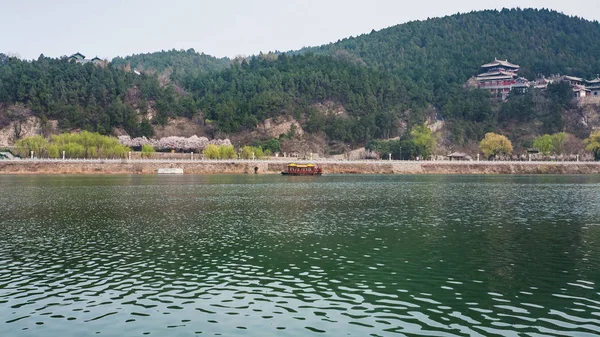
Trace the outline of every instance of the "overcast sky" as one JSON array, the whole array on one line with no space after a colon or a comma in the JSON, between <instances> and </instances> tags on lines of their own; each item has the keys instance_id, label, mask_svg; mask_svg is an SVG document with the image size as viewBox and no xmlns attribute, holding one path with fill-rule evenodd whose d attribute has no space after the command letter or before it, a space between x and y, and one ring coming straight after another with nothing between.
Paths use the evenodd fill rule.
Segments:
<instances>
[{"instance_id":1,"label":"overcast sky","mask_svg":"<svg viewBox=\"0 0 600 337\"><path fill-rule=\"evenodd\" d=\"M53 57L72 54L78 51L90 58L97 56L104 58L171 49L194 49L217 57L256 54L260 52L293 50L333 42L346 37L359 35L409 21L493 8L550 8L563 13L600 21L600 0L514 0L492 1L488 0L420 1L386 0L301 0L215 0L211 1L193 0L16 0L0 0L0 52L13 54L28 59L37 58L41 53Z\"/></svg>"}]
</instances>

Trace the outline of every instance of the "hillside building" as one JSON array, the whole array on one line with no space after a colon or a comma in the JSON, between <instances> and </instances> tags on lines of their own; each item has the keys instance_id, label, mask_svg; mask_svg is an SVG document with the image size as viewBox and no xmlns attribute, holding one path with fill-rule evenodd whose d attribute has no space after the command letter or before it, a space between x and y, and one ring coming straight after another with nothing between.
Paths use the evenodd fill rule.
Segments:
<instances>
[{"instance_id":1,"label":"hillside building","mask_svg":"<svg viewBox=\"0 0 600 337\"><path fill-rule=\"evenodd\" d=\"M596 97L600 97L600 76L593 80L587 80L579 77L563 75L555 75L548 78L541 76L532 82L518 75L520 69L519 65L513 64L505 60L501 60L495 59L493 62L482 65L480 74L470 79L468 85L477 87L481 89L488 90L493 96L500 97L505 100L511 91L518 91L524 94L530 87L543 90L547 88L549 84L559 82L566 82L572 87L574 98Z\"/></svg>"},{"instance_id":2,"label":"hillside building","mask_svg":"<svg viewBox=\"0 0 600 337\"><path fill-rule=\"evenodd\" d=\"M78 52L68 57L67 60L70 62L74 62L80 64L85 64L91 62L96 65L104 65L106 61L104 61L98 57L97 56L92 59L86 59L84 55Z\"/></svg>"},{"instance_id":3,"label":"hillside building","mask_svg":"<svg viewBox=\"0 0 600 337\"><path fill-rule=\"evenodd\" d=\"M600 97L600 78L596 78L596 79L588 81L586 81L586 88L589 90L590 96Z\"/></svg>"},{"instance_id":4,"label":"hillside building","mask_svg":"<svg viewBox=\"0 0 600 337\"><path fill-rule=\"evenodd\" d=\"M593 96L600 97L600 77L593 80L586 80L582 78L571 76L559 76L561 75L553 77L552 82L567 82L572 87L573 93L574 98L581 98Z\"/></svg>"},{"instance_id":5,"label":"hillside building","mask_svg":"<svg viewBox=\"0 0 600 337\"><path fill-rule=\"evenodd\" d=\"M518 76L518 74L520 67L505 60L500 60L496 59L492 62L481 66L481 73L475 77L475 82L478 88L489 90L492 95L505 99L512 90L518 90L524 92L530 87L530 82L526 79Z\"/></svg>"}]
</instances>

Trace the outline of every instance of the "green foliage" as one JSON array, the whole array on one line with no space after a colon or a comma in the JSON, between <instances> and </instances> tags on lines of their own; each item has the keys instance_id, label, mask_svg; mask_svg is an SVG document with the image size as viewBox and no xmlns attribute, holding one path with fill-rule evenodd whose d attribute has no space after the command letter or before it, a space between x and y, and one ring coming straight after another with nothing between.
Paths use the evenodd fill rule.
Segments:
<instances>
[{"instance_id":1,"label":"green foliage","mask_svg":"<svg viewBox=\"0 0 600 337\"><path fill-rule=\"evenodd\" d=\"M223 145L219 146L219 154L221 159L234 159L236 158L236 154L233 145Z\"/></svg>"},{"instance_id":2,"label":"green foliage","mask_svg":"<svg viewBox=\"0 0 600 337\"><path fill-rule=\"evenodd\" d=\"M46 151L46 147L48 143L46 139L39 135L35 135L37 136L28 137L21 139L16 142L16 154L23 158L29 158L32 150L34 152L34 156L39 157L44 157L47 155Z\"/></svg>"},{"instance_id":3,"label":"green foliage","mask_svg":"<svg viewBox=\"0 0 600 337\"><path fill-rule=\"evenodd\" d=\"M156 152L154 148L151 144L143 144L141 150L141 154L142 158L149 158Z\"/></svg>"},{"instance_id":4,"label":"green foliage","mask_svg":"<svg viewBox=\"0 0 600 337\"><path fill-rule=\"evenodd\" d=\"M197 110L194 102L190 103L176 93L171 84L161 88L157 76L138 75L125 72L114 66L100 67L90 63L83 65L68 62L64 59L56 59L40 56L37 60L29 61L5 57L0 53L0 58L4 60L0 65L0 105L24 104L33 114L43 120L57 119L62 130L79 129L107 134L117 127L123 127L132 136L152 136L153 131L149 122L144 118L140 124L137 114L133 108L135 104L143 105L150 100L155 102L155 108L161 118L175 117L193 113Z\"/></svg>"},{"instance_id":5,"label":"green foliage","mask_svg":"<svg viewBox=\"0 0 600 337\"><path fill-rule=\"evenodd\" d=\"M269 155L268 156L272 155L274 153L281 152L281 143L280 139L274 138L273 138L266 141L255 140L253 143L254 147L259 148L264 152L265 156L266 156L268 150Z\"/></svg>"},{"instance_id":6,"label":"green foliage","mask_svg":"<svg viewBox=\"0 0 600 337\"><path fill-rule=\"evenodd\" d=\"M502 135L496 134L491 132L486 134L484 139L480 143L480 149L483 153L485 157L489 159L494 158L499 155L511 155L513 150L512 144L508 138Z\"/></svg>"},{"instance_id":7,"label":"green foliage","mask_svg":"<svg viewBox=\"0 0 600 337\"><path fill-rule=\"evenodd\" d=\"M234 149L232 145L220 145L220 146L213 144L208 144L202 153L205 159L232 159L236 158L236 154Z\"/></svg>"},{"instance_id":8,"label":"green foliage","mask_svg":"<svg viewBox=\"0 0 600 337\"><path fill-rule=\"evenodd\" d=\"M598 131L592 131L590 134L589 138L588 138L584 140L584 144L586 145L586 151L588 151L592 152L596 161L600 160L600 131L596 130Z\"/></svg>"},{"instance_id":9,"label":"green foliage","mask_svg":"<svg viewBox=\"0 0 600 337\"><path fill-rule=\"evenodd\" d=\"M539 151L542 155L548 155L552 152L553 148L553 138L551 135L545 134L541 136L540 136L535 139L533 143L533 147Z\"/></svg>"},{"instance_id":10,"label":"green foliage","mask_svg":"<svg viewBox=\"0 0 600 337\"><path fill-rule=\"evenodd\" d=\"M240 154L240 158L243 159L261 159L265 157L265 153L263 151L261 147L245 146L241 149Z\"/></svg>"},{"instance_id":11,"label":"green foliage","mask_svg":"<svg viewBox=\"0 0 600 337\"><path fill-rule=\"evenodd\" d=\"M129 148L120 144L117 138L105 136L99 134L86 131L82 131L80 134L68 133L57 135L52 135L49 142L42 136L27 137L21 140L16 143L18 154L22 157L29 157L30 151L34 151L34 155L38 157L61 158L64 150L66 158L123 158L130 150Z\"/></svg>"},{"instance_id":12,"label":"green foliage","mask_svg":"<svg viewBox=\"0 0 600 337\"><path fill-rule=\"evenodd\" d=\"M114 58L111 62L115 67L125 67L128 63L131 68L146 72L170 73L171 80L178 82L191 75L195 76L211 72L222 70L228 67L230 62L229 58L223 58L219 59L202 53L197 53L194 49L182 50L178 50L172 49L172 50L128 56L123 58L119 57Z\"/></svg>"},{"instance_id":13,"label":"green foliage","mask_svg":"<svg viewBox=\"0 0 600 337\"><path fill-rule=\"evenodd\" d=\"M594 78L600 68L600 45L594 41L600 41L600 24L596 21L591 22L578 17L567 16L551 10L525 9L482 10L481 11L411 22L318 47L308 48L300 51L332 55L341 49L371 67L381 71L392 72L415 83L425 82L424 88L435 97L444 96L449 87L462 84L479 71L479 66L497 57L519 63L522 76L532 79L539 74L570 74L581 77Z\"/></svg>"},{"instance_id":14,"label":"green foliage","mask_svg":"<svg viewBox=\"0 0 600 337\"><path fill-rule=\"evenodd\" d=\"M500 10L490 10L412 22L323 46L305 49L295 53L260 55L244 60L219 59L190 50L173 50L114 59L107 67L74 64L41 56L36 61L24 61L0 54L0 105L24 104L39 118L58 119L61 129L79 129L108 134L115 128L123 128L132 136L152 136L153 130L148 119L140 120L134 109L144 110L152 104L157 113L151 123L166 125L169 118L183 116L192 117L201 111L206 123L220 132L229 133L253 129L265 119L283 116L294 117L306 132L325 134L329 140L359 145L400 136L399 125L420 125L434 113L446 122L451 143L459 145L483 138L486 133L535 121L535 134L551 134L563 130L563 112L571 107L572 92L566 83L551 84L546 91L532 90L524 94L513 92L505 103L492 99L487 91L465 89L463 83L480 71L480 65L498 57L520 64L522 76L532 79L539 74L550 75L560 73L593 79L600 68L600 24L546 10L525 9ZM407 134L401 152L408 157L428 150L405 151L424 145L412 142ZM330 102L345 108L342 113L319 108ZM143 74L137 75L128 68L140 69ZM0 117L0 125L9 119ZM287 137L295 137L292 129ZM268 149L276 153L276 146Z\"/></svg>"},{"instance_id":15,"label":"green foliage","mask_svg":"<svg viewBox=\"0 0 600 337\"><path fill-rule=\"evenodd\" d=\"M206 147L202 152L204 158L209 159L219 159L220 157L220 151L219 146L218 146L214 144L210 144L206 146Z\"/></svg>"},{"instance_id":16,"label":"green foliage","mask_svg":"<svg viewBox=\"0 0 600 337\"><path fill-rule=\"evenodd\" d=\"M432 133L430 129L425 125L419 125L414 128L410 133L412 140L417 148L422 157L426 158L431 156L434 152L437 146L438 136L437 134Z\"/></svg>"},{"instance_id":17,"label":"green foliage","mask_svg":"<svg viewBox=\"0 0 600 337\"><path fill-rule=\"evenodd\" d=\"M558 154L562 154L564 151L566 143L568 140L568 135L564 132L559 132L553 135L552 136L552 143L554 152Z\"/></svg>"},{"instance_id":18,"label":"green foliage","mask_svg":"<svg viewBox=\"0 0 600 337\"><path fill-rule=\"evenodd\" d=\"M568 138L567 134L563 132L559 132L552 135L545 134L541 136L535 138L533 143L533 147L539 151L544 155L548 155L553 152L557 154L562 154L563 151Z\"/></svg>"},{"instance_id":19,"label":"green foliage","mask_svg":"<svg viewBox=\"0 0 600 337\"><path fill-rule=\"evenodd\" d=\"M392 155L392 159L399 160L414 160L418 158L423 159L430 157L434 152L437 146L438 135L434 133L425 125L418 125L410 132L402 136L399 140L383 141L371 141L366 148L372 151L379 153L381 159L388 159L390 153Z\"/></svg>"}]
</instances>

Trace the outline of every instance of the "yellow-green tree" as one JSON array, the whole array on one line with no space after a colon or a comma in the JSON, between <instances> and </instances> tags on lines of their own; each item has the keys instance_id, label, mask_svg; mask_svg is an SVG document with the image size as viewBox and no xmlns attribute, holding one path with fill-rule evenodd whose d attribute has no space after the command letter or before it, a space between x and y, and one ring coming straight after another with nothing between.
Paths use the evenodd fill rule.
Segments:
<instances>
[{"instance_id":1,"label":"yellow-green tree","mask_svg":"<svg viewBox=\"0 0 600 337\"><path fill-rule=\"evenodd\" d=\"M220 151L218 146L214 144L210 144L206 146L206 147L202 152L204 158L211 159L219 159L220 157Z\"/></svg>"},{"instance_id":2,"label":"yellow-green tree","mask_svg":"<svg viewBox=\"0 0 600 337\"><path fill-rule=\"evenodd\" d=\"M241 150L240 155L242 159L259 159L264 157L264 153L261 147L244 146Z\"/></svg>"},{"instance_id":3,"label":"yellow-green tree","mask_svg":"<svg viewBox=\"0 0 600 337\"><path fill-rule=\"evenodd\" d=\"M557 154L562 154L565 148L565 145L568 139L568 135L564 132L559 132L552 135L552 141L553 151Z\"/></svg>"},{"instance_id":4,"label":"yellow-green tree","mask_svg":"<svg viewBox=\"0 0 600 337\"><path fill-rule=\"evenodd\" d=\"M40 135L24 138L20 140L16 143L18 154L23 157L28 157L33 150L35 156L40 157L61 158L63 150L67 158L105 158L124 157L130 149L124 145L120 144L117 138L100 135L101 134L84 131L78 134L74 133L68 133L57 135L52 135L49 141Z\"/></svg>"},{"instance_id":5,"label":"yellow-green tree","mask_svg":"<svg viewBox=\"0 0 600 337\"><path fill-rule=\"evenodd\" d=\"M144 158L149 158L156 152L152 145L150 144L143 144L141 150L141 157Z\"/></svg>"},{"instance_id":6,"label":"yellow-green tree","mask_svg":"<svg viewBox=\"0 0 600 337\"><path fill-rule=\"evenodd\" d=\"M433 154L437 146L438 135L434 133L425 125L419 125L414 128L410 133L413 141L417 149L417 152L421 154L425 158Z\"/></svg>"},{"instance_id":7,"label":"yellow-green tree","mask_svg":"<svg viewBox=\"0 0 600 337\"><path fill-rule=\"evenodd\" d=\"M37 136L28 137L21 139L16 142L17 152L18 155L24 158L29 157L32 150L35 157L42 157L46 156L46 147L48 143L46 139L39 135L35 135Z\"/></svg>"},{"instance_id":8,"label":"yellow-green tree","mask_svg":"<svg viewBox=\"0 0 600 337\"><path fill-rule=\"evenodd\" d=\"M494 158L499 155L508 155L512 154L513 150L512 144L508 138L502 135L490 132L486 134L484 139L480 143L480 149L483 153L485 157L489 159Z\"/></svg>"},{"instance_id":9,"label":"yellow-green tree","mask_svg":"<svg viewBox=\"0 0 600 337\"><path fill-rule=\"evenodd\" d=\"M594 156L594 160L600 160L600 130L595 130L597 131L592 131L589 137L583 141L586 146L586 150L592 152Z\"/></svg>"},{"instance_id":10,"label":"yellow-green tree","mask_svg":"<svg viewBox=\"0 0 600 337\"><path fill-rule=\"evenodd\" d=\"M236 158L236 154L233 145L223 145L219 146L219 154L221 159L232 159Z\"/></svg>"},{"instance_id":11,"label":"yellow-green tree","mask_svg":"<svg viewBox=\"0 0 600 337\"><path fill-rule=\"evenodd\" d=\"M533 147L539 151L540 153L544 155L548 155L552 152L553 148L553 136L546 134L543 135L535 138L535 139L533 143Z\"/></svg>"}]
</instances>

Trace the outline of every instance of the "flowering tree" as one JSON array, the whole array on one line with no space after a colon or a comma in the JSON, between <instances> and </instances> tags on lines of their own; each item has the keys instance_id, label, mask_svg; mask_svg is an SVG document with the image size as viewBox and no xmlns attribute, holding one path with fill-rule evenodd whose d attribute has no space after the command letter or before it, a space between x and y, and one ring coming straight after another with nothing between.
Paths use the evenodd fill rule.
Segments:
<instances>
[{"instance_id":1,"label":"flowering tree","mask_svg":"<svg viewBox=\"0 0 600 337\"><path fill-rule=\"evenodd\" d=\"M128 136L120 136L119 141L124 145L131 147L141 148L144 145L151 145L155 150L162 151L168 150L201 152L203 150L210 144L219 146L222 145L232 145L229 139L219 140L221 139L210 140L205 137L199 137L195 135L188 138L175 136L160 138L162 139L148 139L145 137L131 138Z\"/></svg>"}]
</instances>

